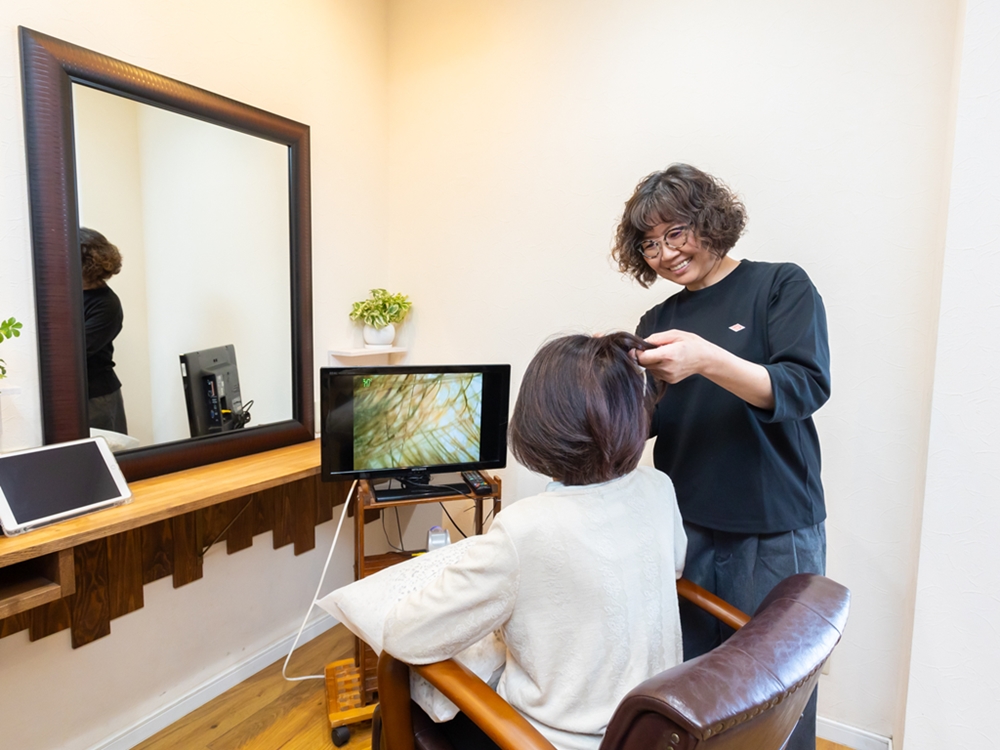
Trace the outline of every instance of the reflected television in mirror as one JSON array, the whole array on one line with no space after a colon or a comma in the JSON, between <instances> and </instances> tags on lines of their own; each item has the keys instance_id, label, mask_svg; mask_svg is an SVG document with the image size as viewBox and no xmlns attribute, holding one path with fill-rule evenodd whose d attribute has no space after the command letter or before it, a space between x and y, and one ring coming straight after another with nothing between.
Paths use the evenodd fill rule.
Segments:
<instances>
[{"instance_id":1,"label":"reflected television in mirror","mask_svg":"<svg viewBox=\"0 0 1000 750\"><path fill-rule=\"evenodd\" d=\"M235 350L233 344L205 350L187 353L180 355L180 365L191 438L244 428L251 421L250 410L253 400L244 403L241 393Z\"/></svg>"}]
</instances>

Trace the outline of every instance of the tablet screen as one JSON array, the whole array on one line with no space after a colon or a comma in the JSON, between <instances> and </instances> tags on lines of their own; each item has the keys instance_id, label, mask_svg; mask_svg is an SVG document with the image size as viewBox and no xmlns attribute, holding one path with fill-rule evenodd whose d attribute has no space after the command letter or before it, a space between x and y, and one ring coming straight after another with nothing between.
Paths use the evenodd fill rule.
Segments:
<instances>
[{"instance_id":1,"label":"tablet screen","mask_svg":"<svg viewBox=\"0 0 1000 750\"><path fill-rule=\"evenodd\" d=\"M92 440L81 443L62 445L56 450L44 450L0 456L0 485L15 518L20 525L116 498L122 496L97 445Z\"/></svg>"}]
</instances>

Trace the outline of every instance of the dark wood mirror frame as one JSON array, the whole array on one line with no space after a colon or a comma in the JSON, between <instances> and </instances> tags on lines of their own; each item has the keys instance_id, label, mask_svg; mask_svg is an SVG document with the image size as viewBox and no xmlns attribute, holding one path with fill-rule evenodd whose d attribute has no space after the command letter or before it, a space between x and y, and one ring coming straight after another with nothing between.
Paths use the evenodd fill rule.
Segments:
<instances>
[{"instance_id":1,"label":"dark wood mirror frame","mask_svg":"<svg viewBox=\"0 0 1000 750\"><path fill-rule=\"evenodd\" d=\"M89 435L88 422L81 263L78 239L78 208L71 83L78 83L285 145L289 148L289 173L292 382L292 419L252 428L139 448L116 455L127 479L131 481L314 439L312 333L310 152L308 126L180 82L32 30L19 27L31 230L33 251L43 433L45 444L77 439Z\"/></svg>"}]
</instances>

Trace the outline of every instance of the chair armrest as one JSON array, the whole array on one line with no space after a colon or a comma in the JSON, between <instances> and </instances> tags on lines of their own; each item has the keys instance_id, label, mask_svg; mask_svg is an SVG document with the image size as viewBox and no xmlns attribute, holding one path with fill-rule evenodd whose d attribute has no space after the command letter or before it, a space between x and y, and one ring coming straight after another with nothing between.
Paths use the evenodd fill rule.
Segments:
<instances>
[{"instance_id":1,"label":"chair armrest","mask_svg":"<svg viewBox=\"0 0 1000 750\"><path fill-rule=\"evenodd\" d=\"M415 750L411 709L409 667L383 650L377 664L377 679L382 727L381 732L382 745L390 750Z\"/></svg>"},{"instance_id":2,"label":"chair armrest","mask_svg":"<svg viewBox=\"0 0 1000 750\"><path fill-rule=\"evenodd\" d=\"M411 667L449 699L495 742L504 750L555 750L554 746L529 722L481 679L455 660L451 659L431 664Z\"/></svg>"},{"instance_id":3,"label":"chair armrest","mask_svg":"<svg viewBox=\"0 0 1000 750\"><path fill-rule=\"evenodd\" d=\"M383 706L383 729L390 750L414 750L411 722L408 669L417 672L450 700L504 750L556 750L532 725L482 680L459 663L451 659L426 665L407 665L383 651L378 664L379 698ZM385 720L390 713L393 717L392 726Z\"/></svg>"},{"instance_id":4,"label":"chair armrest","mask_svg":"<svg viewBox=\"0 0 1000 750\"><path fill-rule=\"evenodd\" d=\"M677 589L678 595L691 602L715 617L728 626L736 630L740 629L750 620L749 616L703 588L686 579L682 578L677 580Z\"/></svg>"}]
</instances>

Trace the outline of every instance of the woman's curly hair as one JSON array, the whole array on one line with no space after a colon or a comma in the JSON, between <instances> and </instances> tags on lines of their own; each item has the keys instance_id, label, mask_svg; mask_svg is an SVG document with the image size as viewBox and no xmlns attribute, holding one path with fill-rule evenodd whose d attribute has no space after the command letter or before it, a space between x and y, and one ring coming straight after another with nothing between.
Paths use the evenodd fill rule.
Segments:
<instances>
[{"instance_id":1,"label":"woman's curly hair","mask_svg":"<svg viewBox=\"0 0 1000 750\"><path fill-rule=\"evenodd\" d=\"M122 257L117 247L111 243L99 232L82 226L79 230L79 239L81 254L82 274L85 287L92 287L100 285L113 275L120 272L122 265Z\"/></svg>"},{"instance_id":2,"label":"woman's curly hair","mask_svg":"<svg viewBox=\"0 0 1000 750\"><path fill-rule=\"evenodd\" d=\"M692 166L685 164L673 164L665 170L652 173L641 181L626 204L622 218L617 228L612 254L622 273L631 276L647 289L656 279L657 275L637 247L650 229L664 223L689 224L696 238L711 252L720 258L726 255L743 233L747 219L746 209L740 198L720 180Z\"/></svg>"}]
</instances>

